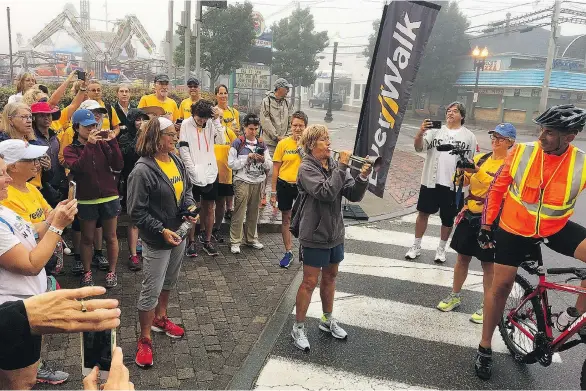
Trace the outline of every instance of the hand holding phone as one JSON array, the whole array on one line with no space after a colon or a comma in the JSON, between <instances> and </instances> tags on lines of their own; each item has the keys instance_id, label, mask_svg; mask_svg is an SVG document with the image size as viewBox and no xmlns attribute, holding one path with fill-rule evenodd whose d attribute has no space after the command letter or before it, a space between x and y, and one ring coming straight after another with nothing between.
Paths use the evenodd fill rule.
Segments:
<instances>
[{"instance_id":1,"label":"hand holding phone","mask_svg":"<svg viewBox=\"0 0 586 391\"><path fill-rule=\"evenodd\" d=\"M123 363L123 355L121 347L116 347L112 355L112 361L110 369L110 373L105 384L101 388L103 390L135 390L134 385L129 378L129 372ZM94 367L90 373L83 379L84 390L99 390L98 379L100 373L97 367Z\"/></svg>"},{"instance_id":2,"label":"hand holding phone","mask_svg":"<svg viewBox=\"0 0 586 391\"><path fill-rule=\"evenodd\" d=\"M434 129L441 129L442 125L442 122L440 121L431 121L432 125L431 128Z\"/></svg>"},{"instance_id":3,"label":"hand holding phone","mask_svg":"<svg viewBox=\"0 0 586 391\"><path fill-rule=\"evenodd\" d=\"M69 182L68 200L70 201L76 198L76 182L72 181Z\"/></svg>"},{"instance_id":4,"label":"hand holding phone","mask_svg":"<svg viewBox=\"0 0 586 391\"><path fill-rule=\"evenodd\" d=\"M82 375L87 376L95 372L95 367L98 367L99 371L98 378L103 381L108 380L112 364L113 352L116 346L116 329L95 332L85 332L81 333L81 347Z\"/></svg>"}]
</instances>

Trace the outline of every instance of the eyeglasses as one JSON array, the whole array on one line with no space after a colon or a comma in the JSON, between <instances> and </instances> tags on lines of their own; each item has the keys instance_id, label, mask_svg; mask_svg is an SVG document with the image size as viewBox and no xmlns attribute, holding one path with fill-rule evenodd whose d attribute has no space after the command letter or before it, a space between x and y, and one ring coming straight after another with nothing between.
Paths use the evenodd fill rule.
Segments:
<instances>
[{"instance_id":1,"label":"eyeglasses","mask_svg":"<svg viewBox=\"0 0 586 391\"><path fill-rule=\"evenodd\" d=\"M88 91L96 93L98 92L100 92L103 90L99 89L91 89Z\"/></svg>"},{"instance_id":2,"label":"eyeglasses","mask_svg":"<svg viewBox=\"0 0 586 391\"><path fill-rule=\"evenodd\" d=\"M190 85L189 83L188 88L199 88L199 85L191 84Z\"/></svg>"},{"instance_id":3,"label":"eyeglasses","mask_svg":"<svg viewBox=\"0 0 586 391\"><path fill-rule=\"evenodd\" d=\"M510 140L507 138L497 136L493 133L494 134L490 134L490 139L493 140L500 142L506 140Z\"/></svg>"},{"instance_id":4,"label":"eyeglasses","mask_svg":"<svg viewBox=\"0 0 586 391\"><path fill-rule=\"evenodd\" d=\"M32 115L14 115L16 116L12 116L12 118L19 118L23 120L24 121L32 121L33 118Z\"/></svg>"}]
</instances>

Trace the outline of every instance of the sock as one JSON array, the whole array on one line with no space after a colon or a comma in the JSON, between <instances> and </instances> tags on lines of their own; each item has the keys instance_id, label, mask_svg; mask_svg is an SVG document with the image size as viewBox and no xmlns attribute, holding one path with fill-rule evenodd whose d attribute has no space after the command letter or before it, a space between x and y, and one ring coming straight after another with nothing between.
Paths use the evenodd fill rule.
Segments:
<instances>
[{"instance_id":1,"label":"sock","mask_svg":"<svg viewBox=\"0 0 586 391\"><path fill-rule=\"evenodd\" d=\"M441 240L440 239L438 248L441 248L442 250L446 250L445 249L447 242L448 241Z\"/></svg>"},{"instance_id":2,"label":"sock","mask_svg":"<svg viewBox=\"0 0 586 391\"><path fill-rule=\"evenodd\" d=\"M458 293L452 291L452 295L456 297L460 297L460 294L462 293L458 292Z\"/></svg>"},{"instance_id":3,"label":"sock","mask_svg":"<svg viewBox=\"0 0 586 391\"><path fill-rule=\"evenodd\" d=\"M421 244L422 238L415 238L414 242L414 246L417 247L421 247Z\"/></svg>"},{"instance_id":4,"label":"sock","mask_svg":"<svg viewBox=\"0 0 586 391\"><path fill-rule=\"evenodd\" d=\"M297 320L294 324L294 328L304 328L304 322L297 322Z\"/></svg>"},{"instance_id":5,"label":"sock","mask_svg":"<svg viewBox=\"0 0 586 391\"><path fill-rule=\"evenodd\" d=\"M326 322L330 320L332 313L330 312L324 312L322 317L322 321Z\"/></svg>"},{"instance_id":6,"label":"sock","mask_svg":"<svg viewBox=\"0 0 586 391\"><path fill-rule=\"evenodd\" d=\"M94 255L96 256L101 255L103 254L101 249L99 250L95 249L94 251Z\"/></svg>"},{"instance_id":7,"label":"sock","mask_svg":"<svg viewBox=\"0 0 586 391\"><path fill-rule=\"evenodd\" d=\"M488 355L492 355L492 349L490 348L485 348L480 345L479 344L478 351L478 352Z\"/></svg>"},{"instance_id":8,"label":"sock","mask_svg":"<svg viewBox=\"0 0 586 391\"><path fill-rule=\"evenodd\" d=\"M290 249L288 250L286 250L285 253L289 253L292 254L292 250Z\"/></svg>"}]
</instances>

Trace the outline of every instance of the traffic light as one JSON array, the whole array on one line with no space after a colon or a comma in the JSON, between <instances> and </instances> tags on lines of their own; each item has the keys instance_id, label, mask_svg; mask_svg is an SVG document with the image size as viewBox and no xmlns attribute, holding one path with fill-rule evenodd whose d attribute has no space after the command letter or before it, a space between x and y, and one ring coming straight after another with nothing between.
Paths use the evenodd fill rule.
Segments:
<instances>
[{"instance_id":1,"label":"traffic light","mask_svg":"<svg viewBox=\"0 0 586 391\"><path fill-rule=\"evenodd\" d=\"M227 0L223 0L225 1L201 1L201 5L203 6L217 8L222 9L226 9L227 7Z\"/></svg>"}]
</instances>

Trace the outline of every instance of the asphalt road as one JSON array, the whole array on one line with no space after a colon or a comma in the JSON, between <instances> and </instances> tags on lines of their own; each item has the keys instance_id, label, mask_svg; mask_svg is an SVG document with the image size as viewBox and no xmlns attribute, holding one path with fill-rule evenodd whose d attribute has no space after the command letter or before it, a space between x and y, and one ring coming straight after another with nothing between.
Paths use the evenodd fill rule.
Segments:
<instances>
[{"instance_id":1,"label":"asphalt road","mask_svg":"<svg viewBox=\"0 0 586 391\"><path fill-rule=\"evenodd\" d=\"M412 242L415 215L347 228L345 245L346 257L340 267L334 313L350 334L347 341L336 340L317 328L321 307L319 293L314 294L306 322L312 351L305 354L293 346L290 334L295 315L291 312L255 384L257 388L298 389L430 388L449 389L577 389L585 356L582 345L560 353L549 367L516 364L506 350L497 331L493 340L495 355L494 377L487 382L476 379L473 368L473 358L480 336L481 327L468 321L469 315L475 311L482 299L481 268L477 261L472 262L469 277L464 288L462 306L449 314L434 309L438 302L450 292L455 254L449 251L446 265L435 265L433 258L439 235L439 220L433 217L423 242L423 255L415 261L404 261L404 254ZM334 112L333 142L341 144L352 138L355 127L347 126L353 114ZM547 266L579 266L581 262L557 254L544 247L543 258ZM554 314L575 302L572 295L550 294ZM574 221L586 226L586 196L578 200ZM405 127L398 144L409 147L411 129ZM488 138L484 132L478 132L480 147L486 147ZM325 111L308 109L311 123L314 117ZM531 137L520 136L519 141L531 141ZM575 143L582 149L586 148L586 142Z\"/></svg>"}]
</instances>

